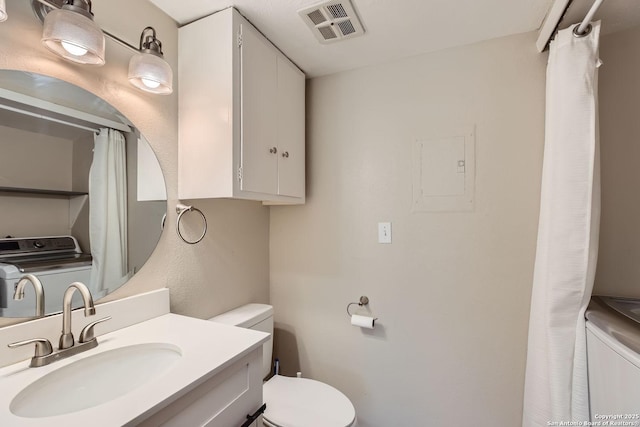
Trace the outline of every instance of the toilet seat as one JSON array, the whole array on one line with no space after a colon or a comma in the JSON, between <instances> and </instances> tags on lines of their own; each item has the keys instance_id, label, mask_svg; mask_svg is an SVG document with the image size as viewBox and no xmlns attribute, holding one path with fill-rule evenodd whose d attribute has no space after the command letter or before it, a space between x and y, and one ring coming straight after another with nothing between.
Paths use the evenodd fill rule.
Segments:
<instances>
[{"instance_id":1,"label":"toilet seat","mask_svg":"<svg viewBox=\"0 0 640 427\"><path fill-rule=\"evenodd\" d=\"M334 387L318 381L304 378L294 378L275 375L263 385L264 400L267 405L264 415L265 425L276 427L349 427L354 425L355 419L355 410L349 399Z\"/></svg>"}]
</instances>

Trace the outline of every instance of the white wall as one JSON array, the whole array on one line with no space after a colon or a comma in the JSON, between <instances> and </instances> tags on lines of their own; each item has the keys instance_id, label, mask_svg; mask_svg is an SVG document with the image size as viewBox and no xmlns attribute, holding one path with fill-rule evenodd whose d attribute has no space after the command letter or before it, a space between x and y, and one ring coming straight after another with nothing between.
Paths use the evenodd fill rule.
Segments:
<instances>
[{"instance_id":1,"label":"white wall","mask_svg":"<svg viewBox=\"0 0 640 427\"><path fill-rule=\"evenodd\" d=\"M177 86L171 96L156 96L139 91L127 82L127 68L132 52L107 38L107 64L102 67L76 65L50 54L40 43L41 25L30 10L30 2L23 0L7 0L8 20L0 25L0 68L24 70L46 74L71 82L103 98L130 119L147 139L157 154L166 179L168 195L168 209L167 226L152 257L133 279L105 300L131 295L162 287L170 287L173 312L204 318L251 301L268 302L268 234L269 210L258 203L220 200L196 202L196 206L204 212L209 222L209 232L204 241L197 245L188 245L179 240L175 232L177 193ZM174 70L174 85L177 85L177 29L175 22L146 1L106 0L93 0L93 7L96 20L104 29L137 46L142 29L149 25L154 26L163 45L165 57ZM15 323L10 319L0 319L0 326ZM198 226L194 218L187 220L186 226Z\"/></svg>"},{"instance_id":2,"label":"white wall","mask_svg":"<svg viewBox=\"0 0 640 427\"><path fill-rule=\"evenodd\" d=\"M535 249L544 130L545 56L534 51L535 34L524 34L315 79L308 83L307 135L308 153L308 195L305 207L272 207L270 229L271 300L276 312L276 352L287 375L301 367L304 375L326 381L344 391L354 402L361 427L414 426L515 426L520 425L530 296ZM472 124L476 130L476 211L469 213L412 213L411 153L414 140L448 133ZM366 294L379 325L373 332L351 327L344 307ZM393 244L377 244L377 222L392 221Z\"/></svg>"},{"instance_id":3,"label":"white wall","mask_svg":"<svg viewBox=\"0 0 640 427\"><path fill-rule=\"evenodd\" d=\"M640 199L638 195L640 184L640 170L638 163L640 156L640 123L638 116L640 109L640 26L634 29L602 37L600 54L603 64L599 70L599 104L601 155L602 209L599 254L594 291L597 294L640 298Z\"/></svg>"}]
</instances>

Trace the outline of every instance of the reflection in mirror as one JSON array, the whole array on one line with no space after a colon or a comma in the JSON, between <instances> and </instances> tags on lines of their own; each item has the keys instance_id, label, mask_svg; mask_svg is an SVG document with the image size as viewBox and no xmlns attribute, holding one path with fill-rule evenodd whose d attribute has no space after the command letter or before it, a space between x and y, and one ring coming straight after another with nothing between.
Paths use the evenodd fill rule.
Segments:
<instances>
[{"instance_id":1,"label":"reflection in mirror","mask_svg":"<svg viewBox=\"0 0 640 427\"><path fill-rule=\"evenodd\" d=\"M95 300L118 288L140 269L153 251L161 234L163 217L166 211L166 193L162 173L156 158L148 143L124 116L104 101L80 88L52 77L12 70L0 70L0 228L0 315L7 317L34 317L36 313L38 282L42 284L45 314L61 312L64 289L75 280L86 283ZM15 292L18 281L29 274L20 287L24 297ZM74 307L82 304L74 299Z\"/></svg>"}]
</instances>

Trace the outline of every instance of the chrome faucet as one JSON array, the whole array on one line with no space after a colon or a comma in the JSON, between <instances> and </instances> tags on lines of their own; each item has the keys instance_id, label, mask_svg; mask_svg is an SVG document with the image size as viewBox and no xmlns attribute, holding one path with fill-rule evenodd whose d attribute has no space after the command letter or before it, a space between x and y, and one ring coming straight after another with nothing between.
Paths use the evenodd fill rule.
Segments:
<instances>
[{"instance_id":1,"label":"chrome faucet","mask_svg":"<svg viewBox=\"0 0 640 427\"><path fill-rule=\"evenodd\" d=\"M34 289L36 298L36 316L43 317L45 313L45 301L44 290L42 285L39 279L35 276L31 274L26 274L20 278L16 285L15 290L13 297L14 300L22 300L24 297L24 291L27 283L31 283Z\"/></svg>"},{"instance_id":2,"label":"chrome faucet","mask_svg":"<svg viewBox=\"0 0 640 427\"><path fill-rule=\"evenodd\" d=\"M54 352L50 340L43 338L30 339L9 344L8 347L13 348L35 343L36 345L35 354L30 363L30 367L41 367L96 347L98 342L95 336L94 329L95 325L111 319L110 316L91 322L83 328L80 334L79 343L75 345L74 339L71 329L71 313L72 309L71 305L73 296L76 290L80 292L83 298L84 304L85 317L95 315L96 312L91 294L88 288L82 282L73 282L66 290L63 297L63 324L62 333L59 340L59 348Z\"/></svg>"},{"instance_id":3,"label":"chrome faucet","mask_svg":"<svg viewBox=\"0 0 640 427\"><path fill-rule=\"evenodd\" d=\"M84 311L85 317L92 316L96 313L92 296L88 288L82 282L73 282L66 290L63 297L63 320L62 333L59 340L59 349L63 350L74 346L74 338L71 329L71 315L72 309L71 305L73 296L76 290L78 290L83 298L84 306Z\"/></svg>"}]
</instances>

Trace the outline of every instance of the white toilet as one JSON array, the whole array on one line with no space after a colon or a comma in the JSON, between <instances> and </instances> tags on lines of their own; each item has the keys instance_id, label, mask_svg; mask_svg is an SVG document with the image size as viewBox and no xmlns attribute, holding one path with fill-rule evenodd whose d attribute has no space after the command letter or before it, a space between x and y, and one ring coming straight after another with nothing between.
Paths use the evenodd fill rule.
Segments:
<instances>
[{"instance_id":1,"label":"white toilet","mask_svg":"<svg viewBox=\"0 0 640 427\"><path fill-rule=\"evenodd\" d=\"M263 397L267 406L263 418L264 425L270 427L356 427L356 416L354 406L346 396L333 387L321 382L304 378L292 378L279 375L275 375L263 384ZM271 338L263 345L263 373L266 378L271 371L271 364L273 345L273 307L265 304L248 304L210 319L212 321L271 333Z\"/></svg>"}]
</instances>

